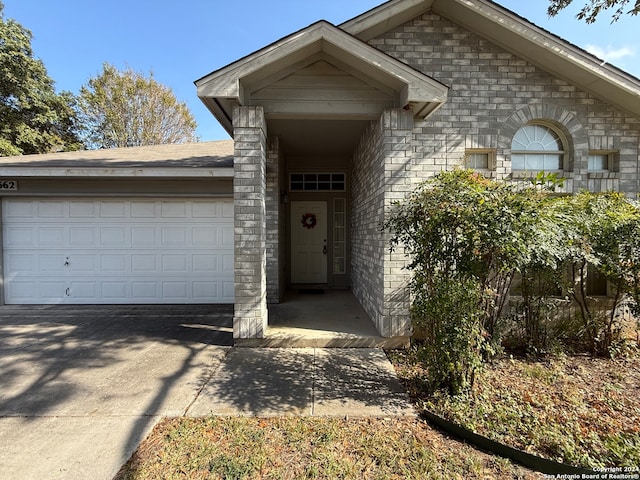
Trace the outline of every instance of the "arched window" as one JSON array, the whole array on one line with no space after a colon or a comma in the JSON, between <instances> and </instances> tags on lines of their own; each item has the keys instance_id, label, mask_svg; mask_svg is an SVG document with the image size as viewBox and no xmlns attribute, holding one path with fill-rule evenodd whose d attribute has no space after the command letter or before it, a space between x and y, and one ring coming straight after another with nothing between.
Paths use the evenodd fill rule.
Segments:
<instances>
[{"instance_id":1,"label":"arched window","mask_svg":"<svg viewBox=\"0 0 640 480\"><path fill-rule=\"evenodd\" d=\"M529 124L519 129L514 136L512 141L511 148L512 170L526 170L530 171L553 170L561 170L563 167L564 150L563 143L559 135L550 128L544 125L536 124Z\"/></svg>"}]
</instances>

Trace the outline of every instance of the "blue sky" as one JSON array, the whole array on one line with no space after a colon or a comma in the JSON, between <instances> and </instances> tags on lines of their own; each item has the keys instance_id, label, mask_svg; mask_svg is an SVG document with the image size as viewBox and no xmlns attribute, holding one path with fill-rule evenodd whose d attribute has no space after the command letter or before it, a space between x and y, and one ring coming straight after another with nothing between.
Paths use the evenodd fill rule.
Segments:
<instances>
[{"instance_id":1,"label":"blue sky","mask_svg":"<svg viewBox=\"0 0 640 480\"><path fill-rule=\"evenodd\" d=\"M113 0L102 2L83 0L4 0L6 17L14 19L32 31L34 55L43 61L58 90L68 90L76 93L89 78L100 73L103 61L122 69L128 67L145 74L152 71L156 80L171 88L178 99L187 103L198 123L198 134L203 141L229 138L196 96L195 80L320 19L339 24L381 4L383 0L242 0L236 2L219 0ZM625 16L615 24L610 24L610 15L606 13L592 26L574 18L577 12L588 0L574 0L574 5L553 19L546 15L548 0L496 0L500 4L532 22L585 49L640 78L640 17Z\"/></svg>"}]
</instances>

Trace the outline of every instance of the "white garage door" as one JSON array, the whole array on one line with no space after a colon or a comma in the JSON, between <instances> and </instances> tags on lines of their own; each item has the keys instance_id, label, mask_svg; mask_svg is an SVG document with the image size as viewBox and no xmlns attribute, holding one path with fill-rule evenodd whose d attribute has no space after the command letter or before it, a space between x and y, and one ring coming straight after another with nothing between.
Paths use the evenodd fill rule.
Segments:
<instances>
[{"instance_id":1,"label":"white garage door","mask_svg":"<svg viewBox=\"0 0 640 480\"><path fill-rule=\"evenodd\" d=\"M229 199L85 199L5 198L3 204L3 232L5 303L10 304L32 304L215 303L233 303L233 202Z\"/></svg>"}]
</instances>

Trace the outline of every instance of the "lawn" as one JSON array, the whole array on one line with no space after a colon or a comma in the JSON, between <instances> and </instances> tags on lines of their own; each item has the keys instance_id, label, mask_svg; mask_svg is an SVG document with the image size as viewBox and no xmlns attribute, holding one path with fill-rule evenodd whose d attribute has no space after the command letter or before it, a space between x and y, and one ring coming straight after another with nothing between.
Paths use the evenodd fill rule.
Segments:
<instances>
[{"instance_id":1,"label":"lawn","mask_svg":"<svg viewBox=\"0 0 640 480\"><path fill-rule=\"evenodd\" d=\"M161 421L119 473L116 480L141 479L379 479L533 479L541 477L505 460L485 454L447 437L416 418L352 418L284 417L276 418L212 417L204 419L175 418Z\"/></svg>"},{"instance_id":2,"label":"lawn","mask_svg":"<svg viewBox=\"0 0 640 480\"><path fill-rule=\"evenodd\" d=\"M347 418L281 417L275 418L211 417L202 419L172 418L161 421L118 474L115 480L142 479L454 479L536 479L544 477L505 460L477 450L444 434L417 417L393 418ZM473 396L455 398L429 393L423 381L424 374L410 350L388 352L393 364L419 410L426 408L486 436L543 457L587 467L628 466L634 468L640 465L640 359L608 360L579 356L559 357L543 362L506 358L488 365L476 380Z\"/></svg>"}]
</instances>

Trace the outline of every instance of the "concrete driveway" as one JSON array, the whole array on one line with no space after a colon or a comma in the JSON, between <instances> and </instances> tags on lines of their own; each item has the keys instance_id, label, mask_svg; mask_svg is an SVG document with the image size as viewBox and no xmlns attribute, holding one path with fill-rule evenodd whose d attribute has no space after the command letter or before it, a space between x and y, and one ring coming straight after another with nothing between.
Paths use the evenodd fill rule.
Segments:
<instances>
[{"instance_id":1,"label":"concrete driveway","mask_svg":"<svg viewBox=\"0 0 640 480\"><path fill-rule=\"evenodd\" d=\"M223 415L383 416L416 415L383 350L374 348L323 349L319 348L232 348L232 307L210 306L192 306L10 307L0 307L0 479L19 480L39 479L110 480L161 417Z\"/></svg>"},{"instance_id":2,"label":"concrete driveway","mask_svg":"<svg viewBox=\"0 0 640 480\"><path fill-rule=\"evenodd\" d=\"M162 416L179 416L184 414L216 370L232 344L232 306L104 306L98 307L58 306L0 307L0 469L1 479L110 479L130 456L140 442Z\"/></svg>"}]
</instances>

